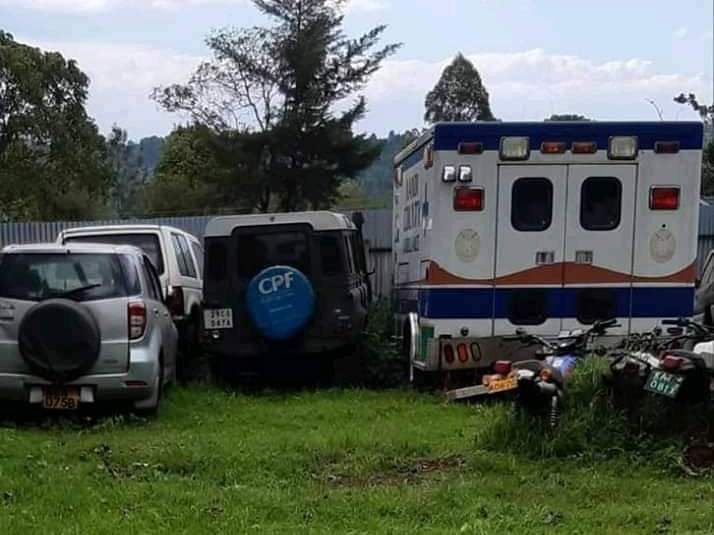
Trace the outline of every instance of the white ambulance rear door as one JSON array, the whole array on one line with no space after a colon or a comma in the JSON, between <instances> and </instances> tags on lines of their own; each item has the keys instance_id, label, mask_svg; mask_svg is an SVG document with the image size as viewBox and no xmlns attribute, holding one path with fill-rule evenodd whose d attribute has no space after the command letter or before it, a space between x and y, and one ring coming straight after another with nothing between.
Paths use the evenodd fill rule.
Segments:
<instances>
[{"instance_id":1,"label":"white ambulance rear door","mask_svg":"<svg viewBox=\"0 0 714 535\"><path fill-rule=\"evenodd\" d=\"M595 320L616 317L621 327L608 332L615 334L628 333L631 311L631 288L632 284L634 224L636 214L637 168L635 164L609 164L598 165L572 165L568 166L564 285L561 304L564 330L587 328Z\"/></svg>"},{"instance_id":2,"label":"white ambulance rear door","mask_svg":"<svg viewBox=\"0 0 714 535\"><path fill-rule=\"evenodd\" d=\"M496 259L494 330L496 335L512 335L519 327L537 334L557 334L561 328L560 305L560 294L562 290L562 267L564 249L567 173L567 165L540 165L499 165Z\"/></svg>"}]
</instances>

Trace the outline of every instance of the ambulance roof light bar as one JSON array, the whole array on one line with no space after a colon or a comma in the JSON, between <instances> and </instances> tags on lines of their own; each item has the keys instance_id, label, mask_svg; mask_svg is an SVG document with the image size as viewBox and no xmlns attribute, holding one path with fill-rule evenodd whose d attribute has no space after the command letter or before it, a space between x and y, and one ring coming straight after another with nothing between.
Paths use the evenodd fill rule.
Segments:
<instances>
[{"instance_id":1,"label":"ambulance roof light bar","mask_svg":"<svg viewBox=\"0 0 714 535\"><path fill-rule=\"evenodd\" d=\"M530 141L528 137L502 137L500 141L500 159L507 161L511 161L528 160L530 153Z\"/></svg>"}]
</instances>

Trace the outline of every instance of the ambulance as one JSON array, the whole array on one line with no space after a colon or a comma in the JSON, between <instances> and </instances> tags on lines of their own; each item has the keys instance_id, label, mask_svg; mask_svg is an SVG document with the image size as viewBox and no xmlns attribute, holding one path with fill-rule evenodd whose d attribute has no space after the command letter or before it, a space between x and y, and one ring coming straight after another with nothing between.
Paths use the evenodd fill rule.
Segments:
<instances>
[{"instance_id":1,"label":"ambulance","mask_svg":"<svg viewBox=\"0 0 714 535\"><path fill-rule=\"evenodd\" d=\"M617 318L619 326L609 332L617 336L652 329L664 319L693 315L703 128L699 122L551 122L535 123L482 122L436 124L396 156L394 180L394 298L398 333L413 370L428 372L486 368L494 362L506 358L503 337L512 336L520 329L547 336L589 327L595 320Z\"/></svg>"}]
</instances>

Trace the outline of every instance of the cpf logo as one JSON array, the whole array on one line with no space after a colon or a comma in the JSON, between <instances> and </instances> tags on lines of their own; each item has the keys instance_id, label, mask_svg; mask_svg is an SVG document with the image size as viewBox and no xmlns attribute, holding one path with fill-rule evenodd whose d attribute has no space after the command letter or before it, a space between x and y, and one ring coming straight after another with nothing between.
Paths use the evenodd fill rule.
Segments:
<instances>
[{"instance_id":1,"label":"cpf logo","mask_svg":"<svg viewBox=\"0 0 714 535\"><path fill-rule=\"evenodd\" d=\"M280 274L265 278L261 280L258 285L259 292L263 295L267 295L276 292L282 288L289 289L292 285L294 273L289 271L282 274Z\"/></svg>"}]
</instances>

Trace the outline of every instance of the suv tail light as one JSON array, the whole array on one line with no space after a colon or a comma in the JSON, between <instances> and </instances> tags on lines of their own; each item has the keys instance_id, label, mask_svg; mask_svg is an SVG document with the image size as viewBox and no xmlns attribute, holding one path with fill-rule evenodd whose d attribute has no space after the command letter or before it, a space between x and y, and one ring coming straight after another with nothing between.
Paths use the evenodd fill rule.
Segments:
<instances>
[{"instance_id":1,"label":"suv tail light","mask_svg":"<svg viewBox=\"0 0 714 535\"><path fill-rule=\"evenodd\" d=\"M146 307L144 302L132 302L128 304L128 320L129 340L135 340L140 338L144 335L146 327Z\"/></svg>"},{"instance_id":2,"label":"suv tail light","mask_svg":"<svg viewBox=\"0 0 714 535\"><path fill-rule=\"evenodd\" d=\"M458 187L454 189L454 196L453 207L455 211L482 211L484 206L484 190L480 188L464 187Z\"/></svg>"},{"instance_id":3,"label":"suv tail light","mask_svg":"<svg viewBox=\"0 0 714 535\"><path fill-rule=\"evenodd\" d=\"M167 300L166 304L169 310L173 317L182 316L184 315L184 296L183 289L180 287L171 286L168 290Z\"/></svg>"},{"instance_id":4,"label":"suv tail light","mask_svg":"<svg viewBox=\"0 0 714 535\"><path fill-rule=\"evenodd\" d=\"M650 210L677 210L679 206L680 189L676 187L653 187L650 191Z\"/></svg>"}]
</instances>

